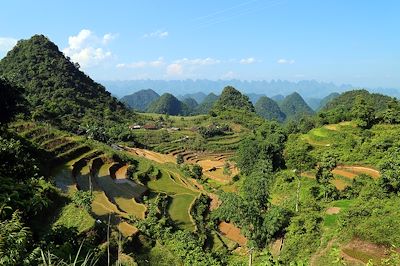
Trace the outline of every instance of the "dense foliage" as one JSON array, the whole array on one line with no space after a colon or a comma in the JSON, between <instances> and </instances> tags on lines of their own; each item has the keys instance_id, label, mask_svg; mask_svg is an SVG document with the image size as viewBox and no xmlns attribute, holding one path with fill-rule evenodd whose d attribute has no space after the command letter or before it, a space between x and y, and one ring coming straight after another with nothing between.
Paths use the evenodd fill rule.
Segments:
<instances>
[{"instance_id":1,"label":"dense foliage","mask_svg":"<svg viewBox=\"0 0 400 266\"><path fill-rule=\"evenodd\" d=\"M351 91L345 92L326 104L327 105L320 110L319 116L324 123L337 123L341 121L348 121L353 119L354 115L352 112L352 110L356 104L356 101L362 101L370 105L371 110L375 110L372 114L374 117L384 111L387 107L389 102L393 98L380 94L374 93L370 93L366 90L355 90Z\"/></svg>"},{"instance_id":2,"label":"dense foliage","mask_svg":"<svg viewBox=\"0 0 400 266\"><path fill-rule=\"evenodd\" d=\"M186 105L180 101L174 96L172 94L166 93L162 95L158 99L152 102L149 106L147 110L148 112L155 113L173 115L184 115L188 113L188 111Z\"/></svg>"},{"instance_id":3,"label":"dense foliage","mask_svg":"<svg viewBox=\"0 0 400 266\"><path fill-rule=\"evenodd\" d=\"M234 88L230 86L226 86L223 90L220 96L216 102L215 103L213 109L213 111L217 113L222 111L231 110L243 110L249 112L254 112L254 107L247 96L243 94Z\"/></svg>"},{"instance_id":4,"label":"dense foliage","mask_svg":"<svg viewBox=\"0 0 400 266\"><path fill-rule=\"evenodd\" d=\"M285 97L285 98L279 105L281 111L285 114L287 118L290 118L299 117L303 115L312 115L314 112L307 104L301 96L296 92L295 92L291 94Z\"/></svg>"},{"instance_id":5,"label":"dense foliage","mask_svg":"<svg viewBox=\"0 0 400 266\"><path fill-rule=\"evenodd\" d=\"M217 100L218 100L219 96L218 96L213 93L211 93L207 95L201 103L197 106L196 111L197 114L208 114L214 105Z\"/></svg>"},{"instance_id":6,"label":"dense foliage","mask_svg":"<svg viewBox=\"0 0 400 266\"><path fill-rule=\"evenodd\" d=\"M3 76L13 83L25 89L24 94L29 103L33 119L40 121L48 121L64 129L78 131L79 125L84 121L96 121L101 124L105 120L117 122L121 122L124 117L127 118L131 115L122 104L117 101L105 88L80 71L78 65L73 63L60 52L57 46L43 35L36 35L28 40L21 40L17 44L0 62L0 76Z\"/></svg>"},{"instance_id":7,"label":"dense foliage","mask_svg":"<svg viewBox=\"0 0 400 266\"><path fill-rule=\"evenodd\" d=\"M264 118L268 120L275 120L281 122L285 120L286 116L280 109L277 103L271 99L265 96L259 98L254 107L257 114Z\"/></svg>"}]
</instances>

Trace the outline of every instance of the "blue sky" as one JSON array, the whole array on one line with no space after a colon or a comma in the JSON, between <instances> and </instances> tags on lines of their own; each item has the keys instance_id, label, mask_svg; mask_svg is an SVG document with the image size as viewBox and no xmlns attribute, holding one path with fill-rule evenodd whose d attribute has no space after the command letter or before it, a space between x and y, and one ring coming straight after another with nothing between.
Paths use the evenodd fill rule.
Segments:
<instances>
[{"instance_id":1,"label":"blue sky","mask_svg":"<svg viewBox=\"0 0 400 266\"><path fill-rule=\"evenodd\" d=\"M0 31L0 58L20 39L25 39L37 33L45 34L75 61L79 62L83 70L97 80L154 79L228 79L259 80L284 79L293 81L305 79L312 79L370 87L400 87L400 1L344 0L302 0L196 1L71 1L34 1L10 0L1 2Z\"/></svg>"}]
</instances>

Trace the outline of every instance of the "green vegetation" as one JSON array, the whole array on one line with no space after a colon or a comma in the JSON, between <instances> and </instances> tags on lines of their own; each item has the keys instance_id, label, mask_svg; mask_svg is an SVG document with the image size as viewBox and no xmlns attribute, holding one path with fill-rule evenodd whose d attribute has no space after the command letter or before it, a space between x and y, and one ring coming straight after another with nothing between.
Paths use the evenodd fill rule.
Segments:
<instances>
[{"instance_id":1,"label":"green vegetation","mask_svg":"<svg viewBox=\"0 0 400 266\"><path fill-rule=\"evenodd\" d=\"M0 62L0 75L6 78L13 83L25 89L24 94L29 103L26 107L30 109L32 118L38 121L48 121L60 128L78 132L80 124L91 123L102 124L107 121L114 124L123 122L123 119L133 115L120 103L107 92L103 86L95 82L85 74L79 70L79 66L69 61L58 48L56 45L43 35L36 35L28 40L21 40L17 44Z\"/></svg>"},{"instance_id":2,"label":"green vegetation","mask_svg":"<svg viewBox=\"0 0 400 266\"><path fill-rule=\"evenodd\" d=\"M234 88L230 86L226 86L223 90L217 101L216 101L212 110L217 113L220 112L228 110L243 110L249 112L254 112L254 107L247 96L244 95Z\"/></svg>"},{"instance_id":3,"label":"green vegetation","mask_svg":"<svg viewBox=\"0 0 400 266\"><path fill-rule=\"evenodd\" d=\"M157 99L151 103L147 109L148 112L161 114L176 115L184 115L188 113L188 107L174 96L173 95L168 93L165 93L162 95Z\"/></svg>"},{"instance_id":4,"label":"green vegetation","mask_svg":"<svg viewBox=\"0 0 400 266\"><path fill-rule=\"evenodd\" d=\"M351 264L355 260L383 265L399 265L399 256L400 204L400 105L396 99L363 91L346 92L329 102L316 116L296 93L285 98L279 107L289 119L285 124L277 123L284 118L277 105L267 98L261 98L254 109L248 98L232 87L226 87L214 105L198 105L188 97L184 104L169 94L163 94L148 110L162 114L147 113L134 115L108 94L102 86L94 82L61 54L56 46L43 36L34 36L29 40L20 42L0 63L0 71L7 79L0 79L1 111L0 134L0 265L37 265L52 260L60 266L74 258L84 265L123 265L122 261L135 265L242 265L247 263L249 251L256 265L330 265ZM208 115L176 116L172 114L188 114L213 106ZM155 125L150 127L129 129L133 122L137 125ZM210 103L218 96L210 95L204 102ZM268 121L256 114L255 110L263 116L277 121Z\"/></svg>"},{"instance_id":5,"label":"green vegetation","mask_svg":"<svg viewBox=\"0 0 400 266\"><path fill-rule=\"evenodd\" d=\"M264 118L268 120L275 120L281 122L285 120L286 116L280 109L277 103L271 99L265 96L259 98L255 105L255 110L257 114Z\"/></svg>"},{"instance_id":6,"label":"green vegetation","mask_svg":"<svg viewBox=\"0 0 400 266\"><path fill-rule=\"evenodd\" d=\"M150 89L146 89L148 90L141 90L129 95L123 97L119 100L124 103L129 107L135 110L140 111L145 111L149 107L151 103L158 99L160 96L154 91Z\"/></svg>"},{"instance_id":7,"label":"green vegetation","mask_svg":"<svg viewBox=\"0 0 400 266\"><path fill-rule=\"evenodd\" d=\"M281 111L285 114L287 119L295 119L303 115L312 115L314 112L307 104L301 96L296 92L293 93L285 97L283 101L279 104Z\"/></svg>"}]
</instances>

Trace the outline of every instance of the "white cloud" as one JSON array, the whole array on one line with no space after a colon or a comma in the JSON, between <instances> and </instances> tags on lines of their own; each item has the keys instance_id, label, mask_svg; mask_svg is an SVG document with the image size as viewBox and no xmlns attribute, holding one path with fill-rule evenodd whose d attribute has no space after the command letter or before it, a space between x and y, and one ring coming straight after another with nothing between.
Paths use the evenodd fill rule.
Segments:
<instances>
[{"instance_id":1,"label":"white cloud","mask_svg":"<svg viewBox=\"0 0 400 266\"><path fill-rule=\"evenodd\" d=\"M280 59L276 62L279 64L294 64L295 62L296 61L292 59L288 60L290 59Z\"/></svg>"},{"instance_id":2,"label":"white cloud","mask_svg":"<svg viewBox=\"0 0 400 266\"><path fill-rule=\"evenodd\" d=\"M102 39L103 44L106 45L117 37L119 35L115 34L108 33L104 35Z\"/></svg>"},{"instance_id":3,"label":"white cloud","mask_svg":"<svg viewBox=\"0 0 400 266\"><path fill-rule=\"evenodd\" d=\"M167 66L167 75L170 76L179 76L183 74L183 67L182 65L177 63L174 63Z\"/></svg>"},{"instance_id":4,"label":"white cloud","mask_svg":"<svg viewBox=\"0 0 400 266\"><path fill-rule=\"evenodd\" d=\"M213 65L218 64L222 61L208 57L206 58L202 58L192 59L184 58L173 61L177 64L196 65L200 66L205 65Z\"/></svg>"},{"instance_id":5,"label":"white cloud","mask_svg":"<svg viewBox=\"0 0 400 266\"><path fill-rule=\"evenodd\" d=\"M252 64L256 62L256 59L252 57L248 57L250 58L245 58L240 60L240 64Z\"/></svg>"},{"instance_id":6,"label":"white cloud","mask_svg":"<svg viewBox=\"0 0 400 266\"><path fill-rule=\"evenodd\" d=\"M163 57L159 57L159 58L153 61L139 61L128 64L122 63L116 65L117 68L138 68L153 67L155 68L163 66L166 64Z\"/></svg>"},{"instance_id":7,"label":"white cloud","mask_svg":"<svg viewBox=\"0 0 400 266\"><path fill-rule=\"evenodd\" d=\"M13 48L16 44L17 43L17 39L6 37L0 37L0 52L7 52Z\"/></svg>"},{"instance_id":8,"label":"white cloud","mask_svg":"<svg viewBox=\"0 0 400 266\"><path fill-rule=\"evenodd\" d=\"M156 38L163 39L169 36L169 32L167 31L157 30L157 31L149 33L143 35L143 38Z\"/></svg>"},{"instance_id":9,"label":"white cloud","mask_svg":"<svg viewBox=\"0 0 400 266\"><path fill-rule=\"evenodd\" d=\"M112 53L106 49L107 44L111 41L116 38L117 35L108 33L101 37L97 36L91 31L87 29L82 29L77 35L68 37L68 44L69 46L63 49L64 54L70 57L73 62L77 62L83 67L88 67L97 65L101 63L107 59L112 57Z\"/></svg>"}]
</instances>

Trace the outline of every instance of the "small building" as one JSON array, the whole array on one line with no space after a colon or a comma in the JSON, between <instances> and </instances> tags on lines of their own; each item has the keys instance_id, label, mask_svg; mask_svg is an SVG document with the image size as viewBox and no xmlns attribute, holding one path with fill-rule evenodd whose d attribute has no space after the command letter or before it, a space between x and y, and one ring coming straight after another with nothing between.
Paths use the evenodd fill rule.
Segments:
<instances>
[{"instance_id":1,"label":"small building","mask_svg":"<svg viewBox=\"0 0 400 266\"><path fill-rule=\"evenodd\" d=\"M180 131L180 128L176 127L172 127L167 129L169 130L167 131L171 131L169 132L174 131Z\"/></svg>"},{"instance_id":2,"label":"small building","mask_svg":"<svg viewBox=\"0 0 400 266\"><path fill-rule=\"evenodd\" d=\"M141 129L141 126L139 125L130 125L129 128L131 130Z\"/></svg>"},{"instance_id":3,"label":"small building","mask_svg":"<svg viewBox=\"0 0 400 266\"><path fill-rule=\"evenodd\" d=\"M149 130L157 130L158 129L156 125L152 124L147 124L143 126L144 129Z\"/></svg>"}]
</instances>

